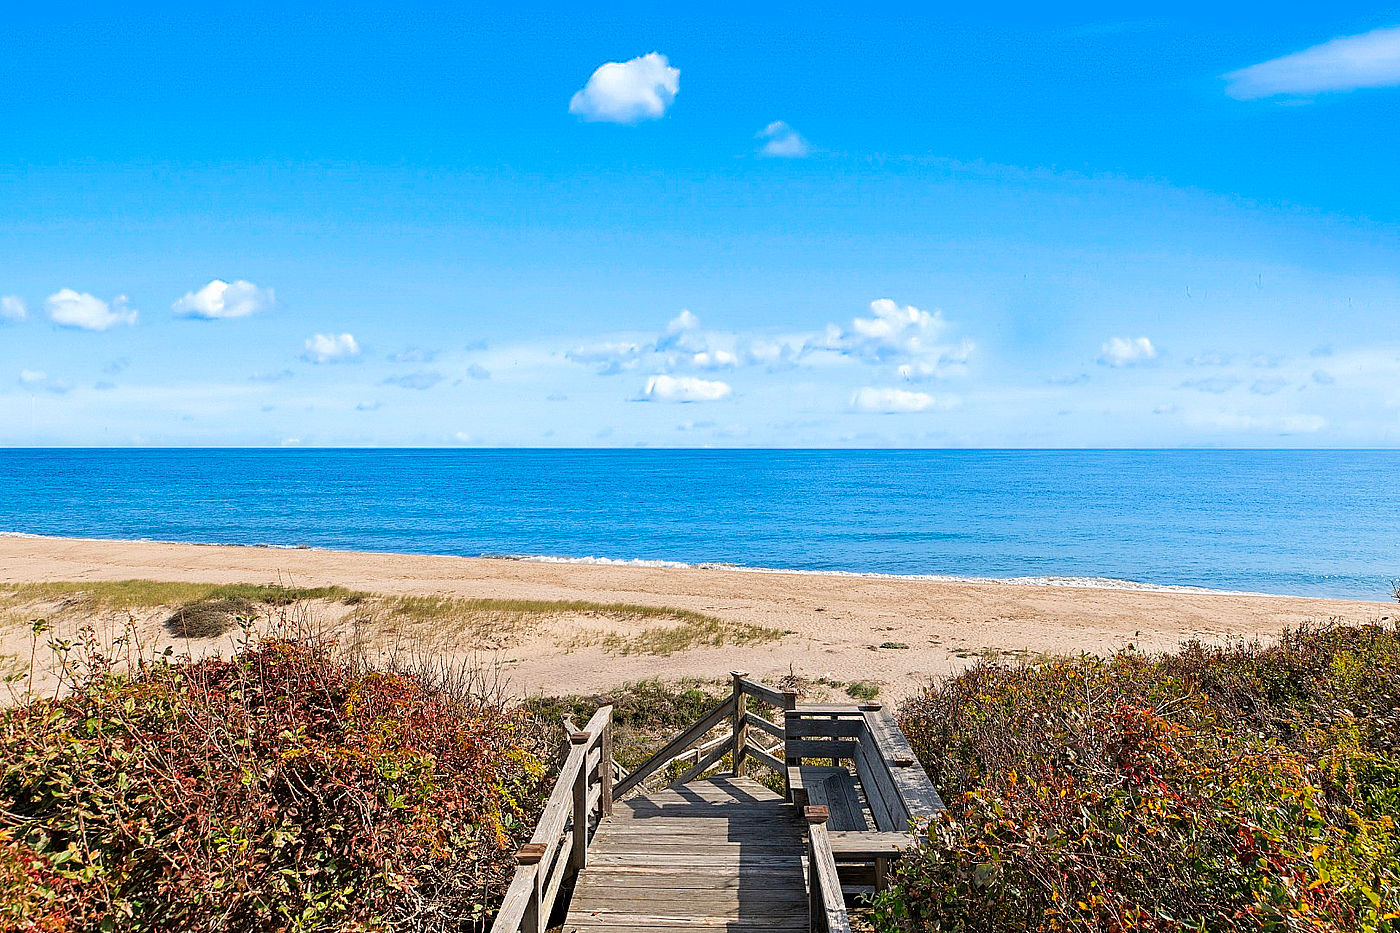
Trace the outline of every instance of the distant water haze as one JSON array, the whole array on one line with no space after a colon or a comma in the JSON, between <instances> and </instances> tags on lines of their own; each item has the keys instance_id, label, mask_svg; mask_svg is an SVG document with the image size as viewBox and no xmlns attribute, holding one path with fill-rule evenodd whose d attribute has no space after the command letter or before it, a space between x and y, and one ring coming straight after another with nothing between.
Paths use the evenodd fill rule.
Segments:
<instances>
[{"instance_id":1,"label":"distant water haze","mask_svg":"<svg viewBox=\"0 0 1400 933\"><path fill-rule=\"evenodd\" d=\"M1395 533L1400 516L1400 451L833 451L391 450L0 450L0 533L578 560L733 564L745 568L1048 581L1097 585L1183 586L1277 594L1384 599L1400 569Z\"/></svg>"}]
</instances>

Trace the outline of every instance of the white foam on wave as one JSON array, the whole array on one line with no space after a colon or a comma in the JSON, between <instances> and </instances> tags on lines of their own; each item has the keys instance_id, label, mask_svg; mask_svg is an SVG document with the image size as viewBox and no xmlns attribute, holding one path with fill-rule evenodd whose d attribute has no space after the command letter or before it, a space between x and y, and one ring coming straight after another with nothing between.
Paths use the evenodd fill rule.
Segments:
<instances>
[{"instance_id":1,"label":"white foam on wave","mask_svg":"<svg viewBox=\"0 0 1400 933\"><path fill-rule=\"evenodd\" d=\"M534 563L571 564L731 571L760 574L787 574L851 578L972 584L990 584L1016 586L1046 586L1066 588L1101 589L1186 594L1254 596L1278 596L1274 594L1183 585L1161 584L1106 577L1049 575L1010 577L989 577L912 573L908 574L831 570L791 569L747 566L716 562L691 563L654 559L630 559L599 557L565 557L550 555L484 555L496 558Z\"/></svg>"}]
</instances>

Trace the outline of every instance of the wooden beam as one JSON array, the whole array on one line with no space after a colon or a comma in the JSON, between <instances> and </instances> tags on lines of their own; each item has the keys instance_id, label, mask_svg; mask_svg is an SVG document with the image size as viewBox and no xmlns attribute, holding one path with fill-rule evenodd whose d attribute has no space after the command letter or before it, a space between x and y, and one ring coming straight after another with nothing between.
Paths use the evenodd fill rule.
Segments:
<instances>
[{"instance_id":1,"label":"wooden beam","mask_svg":"<svg viewBox=\"0 0 1400 933\"><path fill-rule=\"evenodd\" d=\"M784 693L756 682L744 679L746 675L742 675L736 678L738 687L744 693L766 704L781 709L785 707Z\"/></svg>"},{"instance_id":2,"label":"wooden beam","mask_svg":"<svg viewBox=\"0 0 1400 933\"><path fill-rule=\"evenodd\" d=\"M747 672L739 671L731 671L733 685L732 696L734 706L733 715L733 738L731 750L731 759L732 769L735 776L741 777L748 774L744 757L748 746L747 696L744 685Z\"/></svg>"},{"instance_id":3,"label":"wooden beam","mask_svg":"<svg viewBox=\"0 0 1400 933\"><path fill-rule=\"evenodd\" d=\"M784 727L777 724L761 716L750 712L746 714L745 718L747 725L761 730L777 738L782 739L787 737Z\"/></svg>"},{"instance_id":4,"label":"wooden beam","mask_svg":"<svg viewBox=\"0 0 1400 933\"><path fill-rule=\"evenodd\" d=\"M709 753L698 761L675 781L671 786L684 784L698 776L719 762L727 754L731 752L732 745L730 741L731 736L725 736L724 742L716 743Z\"/></svg>"},{"instance_id":5,"label":"wooden beam","mask_svg":"<svg viewBox=\"0 0 1400 933\"><path fill-rule=\"evenodd\" d=\"M638 785L657 770L678 752L687 749L725 719L731 713L732 697L722 702L689 728L671 740L663 747L621 780L615 787L615 797L620 797Z\"/></svg>"}]
</instances>

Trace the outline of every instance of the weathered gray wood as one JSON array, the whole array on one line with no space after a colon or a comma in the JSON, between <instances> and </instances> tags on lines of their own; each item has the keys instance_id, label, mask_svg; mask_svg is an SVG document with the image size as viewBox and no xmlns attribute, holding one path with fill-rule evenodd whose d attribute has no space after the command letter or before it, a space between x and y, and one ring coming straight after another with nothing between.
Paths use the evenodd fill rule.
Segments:
<instances>
[{"instance_id":1,"label":"weathered gray wood","mask_svg":"<svg viewBox=\"0 0 1400 933\"><path fill-rule=\"evenodd\" d=\"M746 773L746 763L744 759L748 745L747 701L748 696L745 690L745 680L746 672L734 671L730 673L733 680L732 698L733 704L733 737L731 751L731 764L734 775L743 777Z\"/></svg>"},{"instance_id":2,"label":"weathered gray wood","mask_svg":"<svg viewBox=\"0 0 1400 933\"><path fill-rule=\"evenodd\" d=\"M825 823L827 815L822 807L808 807L806 811L808 820L809 850L809 887L811 899L810 927L832 933L850 933L851 929L845 906L840 882Z\"/></svg>"},{"instance_id":3,"label":"weathered gray wood","mask_svg":"<svg viewBox=\"0 0 1400 933\"><path fill-rule=\"evenodd\" d=\"M782 739L787 737L784 726L779 725L759 715L749 712L746 716L746 722L749 726L757 728L777 738Z\"/></svg>"},{"instance_id":4,"label":"weathered gray wood","mask_svg":"<svg viewBox=\"0 0 1400 933\"><path fill-rule=\"evenodd\" d=\"M870 734L867 727L856 760L857 770L878 829L888 831L905 831L908 827L908 820L904 802L896 786L888 765Z\"/></svg>"},{"instance_id":5,"label":"weathered gray wood","mask_svg":"<svg viewBox=\"0 0 1400 933\"><path fill-rule=\"evenodd\" d=\"M784 746L785 757L790 761L805 759L850 759L854 757L858 748L856 741L813 739L788 739Z\"/></svg>"},{"instance_id":6,"label":"weathered gray wood","mask_svg":"<svg viewBox=\"0 0 1400 933\"><path fill-rule=\"evenodd\" d=\"M744 693L768 705L781 709L785 707L785 693L759 683L742 678L738 679L738 685Z\"/></svg>"},{"instance_id":7,"label":"weathered gray wood","mask_svg":"<svg viewBox=\"0 0 1400 933\"><path fill-rule=\"evenodd\" d=\"M732 746L731 737L727 736L722 740L717 742L709 752L671 784L674 786L688 783L722 760L725 755L731 753Z\"/></svg>"},{"instance_id":8,"label":"weathered gray wood","mask_svg":"<svg viewBox=\"0 0 1400 933\"><path fill-rule=\"evenodd\" d=\"M853 832L828 829L828 835L833 853L837 860L868 860L878 858L896 857L917 843L916 837L903 832Z\"/></svg>"},{"instance_id":9,"label":"weathered gray wood","mask_svg":"<svg viewBox=\"0 0 1400 933\"><path fill-rule=\"evenodd\" d=\"M785 762L763 750L750 745L747 754L756 761L766 766L780 774L784 773L785 766Z\"/></svg>"},{"instance_id":10,"label":"weathered gray wood","mask_svg":"<svg viewBox=\"0 0 1400 933\"><path fill-rule=\"evenodd\" d=\"M893 718L886 710L865 712L864 719L887 765L905 809L911 821L932 819L937 813L945 809L944 803L916 758L906 738Z\"/></svg>"},{"instance_id":11,"label":"weathered gray wood","mask_svg":"<svg viewBox=\"0 0 1400 933\"><path fill-rule=\"evenodd\" d=\"M722 702L689 728L674 738L633 771L624 777L615 787L615 796L621 796L637 786L678 752L688 748L713 729L731 713L732 697Z\"/></svg>"},{"instance_id":12,"label":"weathered gray wood","mask_svg":"<svg viewBox=\"0 0 1400 933\"><path fill-rule=\"evenodd\" d=\"M801 704L786 715L790 717L821 716L821 717L836 716L859 718L863 715L862 709L853 704L841 704Z\"/></svg>"},{"instance_id":13,"label":"weathered gray wood","mask_svg":"<svg viewBox=\"0 0 1400 933\"><path fill-rule=\"evenodd\" d=\"M785 737L791 738L808 737L823 737L856 738L861 736L865 728L864 723L860 720L845 718L804 718L791 721L786 726Z\"/></svg>"}]
</instances>

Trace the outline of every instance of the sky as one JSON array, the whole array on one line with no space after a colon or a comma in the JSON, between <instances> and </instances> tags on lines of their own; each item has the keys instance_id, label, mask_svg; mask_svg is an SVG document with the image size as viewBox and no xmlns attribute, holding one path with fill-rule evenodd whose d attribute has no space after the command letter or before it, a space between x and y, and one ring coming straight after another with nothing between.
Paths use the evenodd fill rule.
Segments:
<instances>
[{"instance_id":1,"label":"sky","mask_svg":"<svg viewBox=\"0 0 1400 933\"><path fill-rule=\"evenodd\" d=\"M30 5L14 10L0 43L0 446L1393 447L1400 434L1400 6L1001 5L982 13L917 6L579 6L362 5Z\"/></svg>"}]
</instances>

